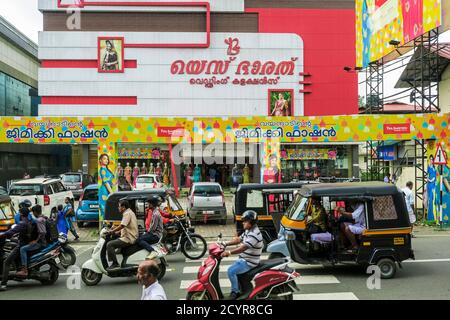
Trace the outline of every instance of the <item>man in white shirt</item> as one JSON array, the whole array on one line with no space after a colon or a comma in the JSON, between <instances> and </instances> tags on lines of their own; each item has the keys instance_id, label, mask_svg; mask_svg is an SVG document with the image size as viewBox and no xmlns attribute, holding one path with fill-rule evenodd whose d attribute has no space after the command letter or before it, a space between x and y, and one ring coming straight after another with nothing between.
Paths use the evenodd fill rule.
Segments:
<instances>
[{"instance_id":1,"label":"man in white shirt","mask_svg":"<svg viewBox=\"0 0 450 320\"><path fill-rule=\"evenodd\" d=\"M402 193L403 192L405 196L405 200L408 212L411 225L411 228L413 228L413 225L416 221L416 217L414 211L414 202L415 204L414 194L412 190L413 188L413 182L409 181L406 183L406 187L402 189Z\"/></svg>"},{"instance_id":2,"label":"man in white shirt","mask_svg":"<svg viewBox=\"0 0 450 320\"><path fill-rule=\"evenodd\" d=\"M340 213L344 216L352 219L356 222L353 224L349 223L345 223L341 225L342 230L343 232L351 243L351 250L354 251L358 250L358 246L355 235L361 235L366 228L365 210L365 206L364 202L354 201L351 205L353 212L345 212L343 208L341 208Z\"/></svg>"},{"instance_id":3,"label":"man in white shirt","mask_svg":"<svg viewBox=\"0 0 450 320\"><path fill-rule=\"evenodd\" d=\"M143 291L142 295L141 300L167 300L165 292L162 286L158 282L157 278L160 272L159 268L155 261L151 260L146 260L139 265L138 271L137 275L139 283L143 286Z\"/></svg>"}]
</instances>

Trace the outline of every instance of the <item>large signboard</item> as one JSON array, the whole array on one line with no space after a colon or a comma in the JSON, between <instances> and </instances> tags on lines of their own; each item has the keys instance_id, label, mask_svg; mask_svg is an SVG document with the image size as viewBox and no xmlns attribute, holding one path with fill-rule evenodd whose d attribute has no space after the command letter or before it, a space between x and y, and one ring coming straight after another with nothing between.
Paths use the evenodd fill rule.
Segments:
<instances>
[{"instance_id":1,"label":"large signboard","mask_svg":"<svg viewBox=\"0 0 450 320\"><path fill-rule=\"evenodd\" d=\"M429 31L440 26L442 22L441 5L441 0L356 0L356 37L357 59L356 65L359 67L367 67L370 63L378 60L395 50L395 46L390 44L391 40L397 41L402 45L411 41Z\"/></svg>"},{"instance_id":2,"label":"large signboard","mask_svg":"<svg viewBox=\"0 0 450 320\"><path fill-rule=\"evenodd\" d=\"M304 96L301 83L304 66L302 38L295 34L243 33L212 33L210 48L156 48L151 46L156 43L173 43L196 42L203 37L202 33L107 32L45 32L40 35L39 58L43 61L39 74L39 93L43 100L39 108L39 116L76 116L80 114L87 116L165 116L169 115L186 116L247 116L251 115L300 116L304 114Z\"/></svg>"}]
</instances>

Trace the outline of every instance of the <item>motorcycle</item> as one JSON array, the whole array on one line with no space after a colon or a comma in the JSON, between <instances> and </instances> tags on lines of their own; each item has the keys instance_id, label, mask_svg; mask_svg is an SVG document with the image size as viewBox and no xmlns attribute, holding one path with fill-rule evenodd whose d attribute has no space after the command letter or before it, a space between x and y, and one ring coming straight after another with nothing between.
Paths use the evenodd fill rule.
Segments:
<instances>
[{"instance_id":1,"label":"motorcycle","mask_svg":"<svg viewBox=\"0 0 450 320\"><path fill-rule=\"evenodd\" d=\"M28 265L28 276L25 278L16 276L17 266L13 263L10 267L10 271L8 276L8 280L21 281L29 279L40 281L44 285L51 285L55 283L59 276L59 269L58 265L61 265L60 256L65 243L67 242L67 237L62 233L58 239L58 240L48 245L43 249L35 251L30 253L30 257ZM4 250L5 258L17 243L9 240L5 245Z\"/></svg>"},{"instance_id":2,"label":"motorcycle","mask_svg":"<svg viewBox=\"0 0 450 320\"><path fill-rule=\"evenodd\" d=\"M70 266L75 265L76 261L76 255L75 251L68 243L67 235L60 233L57 240L50 243L46 248L55 249L59 248L59 253L58 257L59 261L58 265L59 265L66 269ZM5 254L9 254L14 248L14 247L18 245L18 240L17 236L15 236L5 243L4 250Z\"/></svg>"},{"instance_id":3,"label":"motorcycle","mask_svg":"<svg viewBox=\"0 0 450 320\"><path fill-rule=\"evenodd\" d=\"M236 299L241 300L293 300L293 292L299 291L295 281L300 275L294 270L286 266L290 263L290 259L283 258L273 260L261 261L259 265L245 273L238 275L239 284L242 294ZM209 251L209 256L203 263L199 269L198 274L198 278L187 290L187 300L220 300L224 299L220 286L219 278L220 264L222 259L221 255L225 250L225 245L221 243L210 244Z\"/></svg>"},{"instance_id":4,"label":"motorcycle","mask_svg":"<svg viewBox=\"0 0 450 320\"><path fill-rule=\"evenodd\" d=\"M179 218L178 216L174 216L174 223L164 226L165 231L162 242L170 254L173 254L180 251L188 258L192 260L196 260L202 258L205 254L207 250L207 244L205 239L200 235L194 233L194 228L191 227L190 222L187 218Z\"/></svg>"},{"instance_id":5,"label":"motorcycle","mask_svg":"<svg viewBox=\"0 0 450 320\"><path fill-rule=\"evenodd\" d=\"M105 227L101 231L99 241L93 250L91 258L82 265L81 277L83 282L88 286L96 286L101 280L103 275L106 275L112 278L121 277L125 277L136 276L139 264L147 259L149 252L138 245L134 244L126 248L120 249L120 254L116 254L119 262L121 259L120 268L111 271L107 270L108 266L106 251L106 245L112 239L109 234L108 236L109 228ZM159 243L152 246L156 253L152 259L156 262L160 269L160 273L158 276L158 280L162 279L165 274L168 265L165 259L168 251Z\"/></svg>"}]
</instances>

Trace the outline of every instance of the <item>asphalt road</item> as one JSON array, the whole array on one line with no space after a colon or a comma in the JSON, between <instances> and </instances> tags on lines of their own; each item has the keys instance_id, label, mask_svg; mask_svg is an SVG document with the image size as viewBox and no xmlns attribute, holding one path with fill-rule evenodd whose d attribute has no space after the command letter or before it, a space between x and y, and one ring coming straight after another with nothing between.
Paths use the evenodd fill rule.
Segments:
<instances>
[{"instance_id":1,"label":"asphalt road","mask_svg":"<svg viewBox=\"0 0 450 320\"><path fill-rule=\"evenodd\" d=\"M298 284L301 291L293 297L298 300L317 299L325 299L329 300L338 299L450 299L450 238L450 233L419 236L412 241L416 256L416 261L407 261L403 263L403 269L399 270L395 278L388 280L381 280L381 289L368 289L366 284L368 276L360 267L349 265L343 265L335 267L293 265L301 274ZM86 287L81 281L78 275L69 275L63 271L56 284L46 287L37 282L31 281L19 282L10 282L6 292L0 292L0 299L65 299L74 300L78 299L135 300L140 299L141 288L133 277L112 279L104 276L101 282L96 287ZM169 269L161 282L169 299L184 299L186 295L185 288L195 279L200 261L188 262L181 253L168 257ZM77 252L77 265L81 266L90 256L94 244L73 244ZM220 272L220 278L225 286L224 293L229 293L229 284L227 280L226 272ZM223 271L233 262L225 260L222 264ZM77 282L81 285L76 289Z\"/></svg>"}]
</instances>

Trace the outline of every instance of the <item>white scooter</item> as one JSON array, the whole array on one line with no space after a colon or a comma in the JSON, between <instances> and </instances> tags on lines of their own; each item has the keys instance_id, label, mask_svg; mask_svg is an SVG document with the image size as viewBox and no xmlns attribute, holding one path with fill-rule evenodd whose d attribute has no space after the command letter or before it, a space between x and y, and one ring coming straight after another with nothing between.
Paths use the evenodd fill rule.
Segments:
<instances>
[{"instance_id":1,"label":"white scooter","mask_svg":"<svg viewBox=\"0 0 450 320\"><path fill-rule=\"evenodd\" d=\"M121 250L121 252L116 254L118 260L121 268L110 271L107 270L108 266L106 250L106 243L113 239L108 234L109 229L105 227L100 231L100 238L96 246L93 251L91 258L83 264L81 273L82 281L88 286L92 286L96 285L101 281L103 274L113 278L118 277L130 277L136 275L139 264L147 259L149 252L136 244L132 245ZM158 277L158 280L162 279L165 274L168 265L165 258L168 252L160 243L151 246L156 250L153 259L158 265L161 271Z\"/></svg>"}]
</instances>

